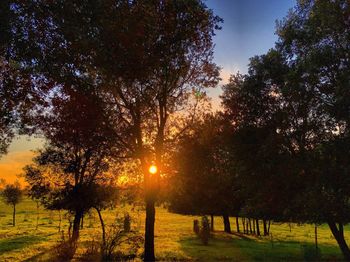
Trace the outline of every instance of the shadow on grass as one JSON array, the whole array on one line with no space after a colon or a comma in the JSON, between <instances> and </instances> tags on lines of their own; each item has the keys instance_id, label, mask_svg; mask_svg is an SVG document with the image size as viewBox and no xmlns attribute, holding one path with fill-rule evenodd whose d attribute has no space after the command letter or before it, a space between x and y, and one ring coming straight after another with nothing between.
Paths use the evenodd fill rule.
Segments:
<instances>
[{"instance_id":1,"label":"shadow on grass","mask_svg":"<svg viewBox=\"0 0 350 262\"><path fill-rule=\"evenodd\" d=\"M320 256L316 256L314 253L315 247L313 243L302 243L295 241L272 241L267 238L258 238L243 236L241 234L237 235L236 234L230 235L222 233L216 233L207 246L202 244L200 240L196 237L183 238L180 242L181 248L186 255L194 260L203 261L287 261L342 261L343 259L337 246L329 245L319 245Z\"/></svg>"},{"instance_id":2,"label":"shadow on grass","mask_svg":"<svg viewBox=\"0 0 350 262\"><path fill-rule=\"evenodd\" d=\"M0 240L0 255L4 254L4 253L19 249L21 249L33 244L41 242L46 240L46 238L41 236L29 235L25 236L22 236Z\"/></svg>"}]
</instances>

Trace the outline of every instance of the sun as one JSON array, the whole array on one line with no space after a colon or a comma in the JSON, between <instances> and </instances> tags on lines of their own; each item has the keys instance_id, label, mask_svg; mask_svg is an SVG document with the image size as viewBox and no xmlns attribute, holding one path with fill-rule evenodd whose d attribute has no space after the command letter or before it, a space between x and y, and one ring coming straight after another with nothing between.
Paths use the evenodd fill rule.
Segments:
<instances>
[{"instance_id":1,"label":"sun","mask_svg":"<svg viewBox=\"0 0 350 262\"><path fill-rule=\"evenodd\" d=\"M158 170L157 167L158 166L152 165L149 167L149 173L152 174L156 174Z\"/></svg>"}]
</instances>

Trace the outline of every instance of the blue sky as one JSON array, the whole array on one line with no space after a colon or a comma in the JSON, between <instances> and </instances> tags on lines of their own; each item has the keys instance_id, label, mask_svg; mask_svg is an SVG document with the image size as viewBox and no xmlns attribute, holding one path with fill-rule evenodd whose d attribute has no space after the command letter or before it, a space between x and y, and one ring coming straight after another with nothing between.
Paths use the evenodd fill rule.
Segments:
<instances>
[{"instance_id":1,"label":"blue sky","mask_svg":"<svg viewBox=\"0 0 350 262\"><path fill-rule=\"evenodd\" d=\"M250 57L264 53L274 46L277 36L274 34L275 30L275 21L281 19L287 15L289 9L296 5L296 0L207 0L206 3L209 8L213 9L214 13L224 19L222 31L218 31L214 39L216 45L214 54L216 63L223 68L222 75L225 81L230 74L239 71L246 74ZM219 92L218 88L215 93Z\"/></svg>"}]
</instances>

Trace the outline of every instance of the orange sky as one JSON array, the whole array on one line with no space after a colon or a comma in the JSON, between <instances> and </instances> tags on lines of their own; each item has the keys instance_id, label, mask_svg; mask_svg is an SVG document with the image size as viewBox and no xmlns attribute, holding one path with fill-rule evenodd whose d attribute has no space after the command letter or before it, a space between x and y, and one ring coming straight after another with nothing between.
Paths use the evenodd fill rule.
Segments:
<instances>
[{"instance_id":1,"label":"orange sky","mask_svg":"<svg viewBox=\"0 0 350 262\"><path fill-rule=\"evenodd\" d=\"M22 179L18 179L17 175L21 174L24 166L30 163L32 158L34 154L33 150L40 148L43 143L43 140L36 138L30 138L23 136L16 138L11 145L9 149L9 153L5 155L0 158L0 178L4 178L7 183L13 183L16 179L23 181Z\"/></svg>"}]
</instances>

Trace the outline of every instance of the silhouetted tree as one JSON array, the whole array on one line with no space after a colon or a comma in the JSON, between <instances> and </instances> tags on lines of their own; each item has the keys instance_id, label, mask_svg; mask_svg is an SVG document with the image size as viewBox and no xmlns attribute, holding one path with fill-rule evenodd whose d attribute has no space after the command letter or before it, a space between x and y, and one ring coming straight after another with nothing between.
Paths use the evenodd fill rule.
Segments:
<instances>
[{"instance_id":1,"label":"silhouetted tree","mask_svg":"<svg viewBox=\"0 0 350 262\"><path fill-rule=\"evenodd\" d=\"M100 197L101 186L109 184L115 177L109 172L114 158L118 152L118 142L114 133L114 122L106 113L101 106L100 100L90 92L83 93L68 87L55 94L51 101L51 110L44 116L37 116L36 126L44 136L46 140L46 145L33 160L34 164L25 167L25 177L30 186L30 194L36 198L40 198L46 208L59 210L64 209L74 214L73 228L71 240L77 242L81 220L84 214L92 208L102 209L103 204L106 200Z\"/></svg>"},{"instance_id":2,"label":"silhouetted tree","mask_svg":"<svg viewBox=\"0 0 350 262\"><path fill-rule=\"evenodd\" d=\"M59 1L50 2L44 1L15 1L15 10L19 22L13 26L19 34L17 45L13 53L16 59L24 61L23 65L48 81L53 80L59 84L78 84L89 79L88 85L99 85L99 94L116 114L121 116L120 126L125 125L127 132L115 136L122 138L129 156L139 160L144 176L146 194L145 260L150 261L154 260L154 240L155 202L157 198L159 175L165 171L163 164L164 146L169 133L169 120L174 113L187 106L190 95L204 87L216 86L218 79L218 67L212 62L213 54L212 37L221 20L199 0L183 1L92 1L87 0L79 2ZM148 164L155 159L159 172L151 179L148 175Z\"/></svg>"},{"instance_id":3,"label":"silhouetted tree","mask_svg":"<svg viewBox=\"0 0 350 262\"><path fill-rule=\"evenodd\" d=\"M304 141L306 152L300 152L298 161L305 178L305 184L303 193L301 197L309 199L308 206L304 212L311 222L327 222L345 258L350 261L350 251L344 238L343 225L349 222L349 205L345 199L348 198L348 180L344 172L348 167L348 162L345 158L349 155L344 146L348 145L349 133L349 95L350 65L348 56L350 49L349 43L350 29L348 16L350 8L349 2L344 0L336 1L300 1L296 7L278 26L277 32L281 38L276 45L285 57L289 65L295 71L293 80L296 86L300 88L302 92L297 89L309 101L310 106L304 109L304 116L308 116L298 131ZM318 119L318 125L310 125L310 119ZM297 103L302 102L301 98Z\"/></svg>"},{"instance_id":4,"label":"silhouetted tree","mask_svg":"<svg viewBox=\"0 0 350 262\"><path fill-rule=\"evenodd\" d=\"M265 55L252 58L247 75L243 76L237 75L231 78L230 82L225 88L223 99L226 114L235 130L236 144L234 150L239 168L239 177L243 178L246 194L245 212L260 212L256 216L271 215L274 219L295 220L302 222L328 223L346 259L350 259L350 253L343 236L343 225L349 221L348 212L349 206L345 200L348 196L348 181L342 170L347 170L347 162L343 156L348 137L348 88L350 67L348 56L349 23L347 16L349 5L346 1L300 1L300 2L278 26L277 32L280 38L275 47Z\"/></svg>"}]
</instances>

